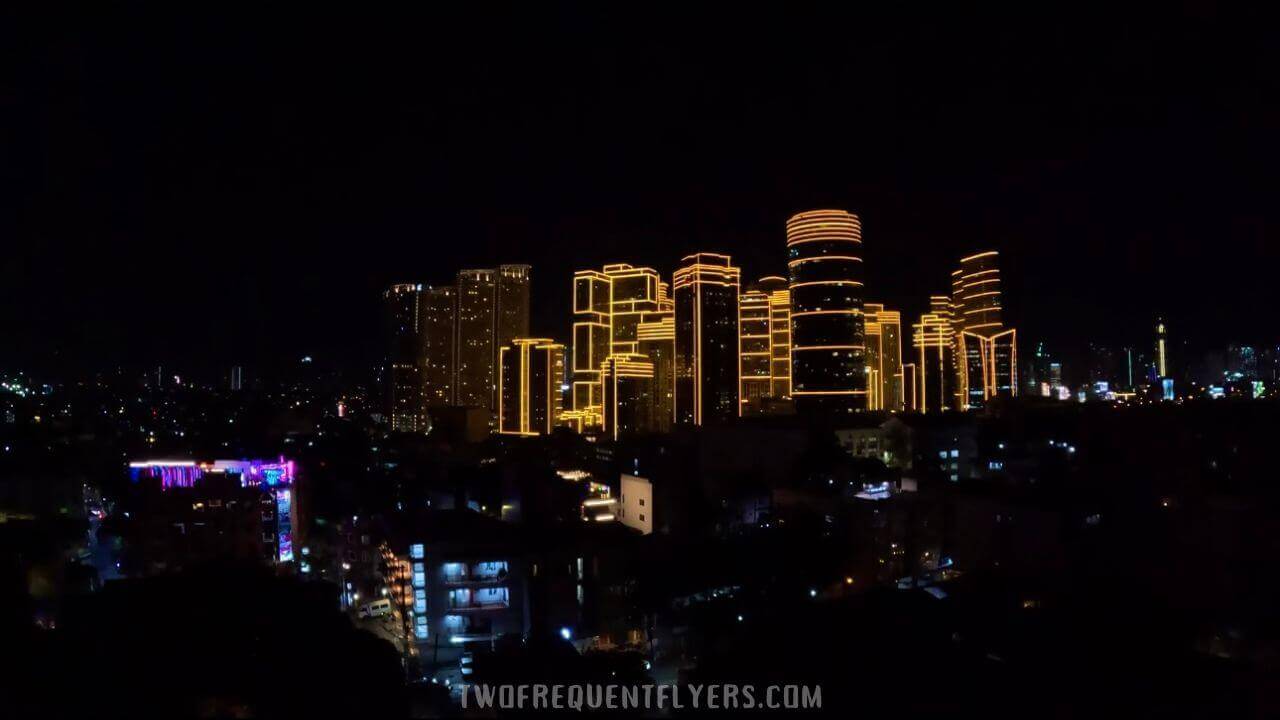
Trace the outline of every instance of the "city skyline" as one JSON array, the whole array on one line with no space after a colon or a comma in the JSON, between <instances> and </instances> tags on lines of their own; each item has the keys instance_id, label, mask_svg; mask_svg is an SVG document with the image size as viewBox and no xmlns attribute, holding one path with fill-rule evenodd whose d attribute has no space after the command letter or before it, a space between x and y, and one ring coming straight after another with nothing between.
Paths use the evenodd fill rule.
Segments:
<instances>
[{"instance_id":1,"label":"city skyline","mask_svg":"<svg viewBox=\"0 0 1280 720\"><path fill-rule=\"evenodd\" d=\"M1065 350L1094 342L1121 346L1161 314L1175 336L1195 342L1267 344L1280 333L1226 310L1277 304L1267 233L1277 220L1264 188L1274 185L1276 139L1263 122L1277 94L1247 90L1274 82L1258 74L1268 51L1257 29L1238 21L1210 23L1195 15L1116 18L1107 27L1068 17L1032 32L963 15L892 26L853 13L819 24L803 12L743 22L742 33L707 33L717 19L697 11L679 28L617 27L590 13L573 21L611 31L573 33L558 16L509 18L489 28L501 51L462 69L447 60L466 53L461 37L423 47L413 28L434 25L417 13L375 43L362 37L340 61L318 37L276 33L269 12L255 32L225 20L150 33L123 14L106 13L92 27L48 28L49 44L28 46L3 127L28 140L7 155L0 196L18 212L4 213L0 234L17 249L0 264L1 365L83 370L142 362L166 353L173 328L186 327L209 340L199 363L259 367L276 353L322 357L352 368L378 363L376 331L365 323L384 288L399 282L447 283L454 269L526 262L547 279L621 260L669 274L683 255L707 249L731 255L750 279L779 271L771 260L786 217L810 207L845 207L864 219L869 267L885 268L867 296L912 318L926 309L912 285L925 280L941 289L954 258L979 248L1002 252L1010 317L1022 338ZM567 289L535 281L531 335L563 337ZM1179 292L1173 280L1219 249L1224 269L1201 277L1206 302ZM205 63L231 40L242 50L215 72ZM782 43L775 57L753 56L762 36ZM1080 293L1080 275L1099 279ZM207 282L219 292L191 292Z\"/></svg>"}]
</instances>

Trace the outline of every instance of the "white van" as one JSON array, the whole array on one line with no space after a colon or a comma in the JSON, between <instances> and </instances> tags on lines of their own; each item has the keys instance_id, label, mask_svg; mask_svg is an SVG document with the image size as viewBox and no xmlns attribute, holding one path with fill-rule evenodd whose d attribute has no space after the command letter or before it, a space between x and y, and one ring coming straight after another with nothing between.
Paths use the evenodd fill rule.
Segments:
<instances>
[{"instance_id":1,"label":"white van","mask_svg":"<svg viewBox=\"0 0 1280 720\"><path fill-rule=\"evenodd\" d=\"M364 604L358 609L358 618L371 618L382 617L388 615L392 612L392 604L390 599L383 598Z\"/></svg>"}]
</instances>

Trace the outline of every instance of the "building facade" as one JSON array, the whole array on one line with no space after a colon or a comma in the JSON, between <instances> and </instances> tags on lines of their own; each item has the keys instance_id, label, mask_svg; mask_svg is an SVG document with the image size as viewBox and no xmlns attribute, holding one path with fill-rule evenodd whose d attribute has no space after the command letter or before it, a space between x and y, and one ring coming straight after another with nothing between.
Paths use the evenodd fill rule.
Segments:
<instances>
[{"instance_id":1,"label":"building facade","mask_svg":"<svg viewBox=\"0 0 1280 720\"><path fill-rule=\"evenodd\" d=\"M385 309L386 329L389 347L385 375L387 387L387 416L392 430L399 432L426 432L429 427L423 381L423 335L420 323L420 306L422 286L417 284L397 284L385 291L383 296Z\"/></svg>"},{"instance_id":2,"label":"building facade","mask_svg":"<svg viewBox=\"0 0 1280 720\"><path fill-rule=\"evenodd\" d=\"M739 297L739 374L740 378L739 399L742 415L758 414L762 408L762 400L770 395L772 391L770 313L769 296L756 286L741 293Z\"/></svg>"}]
</instances>

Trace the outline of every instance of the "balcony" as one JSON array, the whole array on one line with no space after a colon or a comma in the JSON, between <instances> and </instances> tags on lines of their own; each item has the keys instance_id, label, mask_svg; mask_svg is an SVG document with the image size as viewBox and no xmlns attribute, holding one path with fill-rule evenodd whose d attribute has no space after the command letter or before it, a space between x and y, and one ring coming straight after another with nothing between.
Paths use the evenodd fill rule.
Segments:
<instances>
[{"instance_id":1,"label":"balcony","mask_svg":"<svg viewBox=\"0 0 1280 720\"><path fill-rule=\"evenodd\" d=\"M450 591L447 596L447 609L451 612L475 612L510 608L508 588L498 588L486 588L477 590L465 589L458 589Z\"/></svg>"},{"instance_id":2,"label":"balcony","mask_svg":"<svg viewBox=\"0 0 1280 720\"><path fill-rule=\"evenodd\" d=\"M444 584L457 586L480 585L498 583L506 581L508 573L508 564L504 561L475 563L469 565L462 563L447 563L442 566L442 580Z\"/></svg>"}]
</instances>

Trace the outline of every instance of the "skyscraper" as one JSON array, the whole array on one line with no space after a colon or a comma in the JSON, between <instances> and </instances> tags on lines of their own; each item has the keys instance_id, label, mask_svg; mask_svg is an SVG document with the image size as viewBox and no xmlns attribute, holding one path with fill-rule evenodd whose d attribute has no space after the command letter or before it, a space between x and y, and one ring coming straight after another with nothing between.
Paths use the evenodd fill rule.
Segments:
<instances>
[{"instance_id":1,"label":"skyscraper","mask_svg":"<svg viewBox=\"0 0 1280 720\"><path fill-rule=\"evenodd\" d=\"M457 313L455 327L454 391L456 404L494 409L496 405L496 367L498 348L516 337L527 335L529 323L529 265L502 265L495 269L472 269L459 271L457 282Z\"/></svg>"},{"instance_id":2,"label":"skyscraper","mask_svg":"<svg viewBox=\"0 0 1280 720\"><path fill-rule=\"evenodd\" d=\"M386 373L388 396L388 416L392 430L399 432L425 432L427 428L421 369L422 349L422 335L419 323L419 307L421 284L396 284L384 292L386 327L389 344L388 364Z\"/></svg>"},{"instance_id":3,"label":"skyscraper","mask_svg":"<svg viewBox=\"0 0 1280 720\"><path fill-rule=\"evenodd\" d=\"M956 381L955 386L957 406L963 409L981 408L992 396L1017 394L1016 330L1003 328L998 255L997 251L987 251L961 258L959 269L952 273L952 326L955 342Z\"/></svg>"},{"instance_id":4,"label":"skyscraper","mask_svg":"<svg viewBox=\"0 0 1280 720\"><path fill-rule=\"evenodd\" d=\"M698 425L728 420L739 415L738 390L738 298L740 283L740 270L732 265L730 256L712 253L699 253L685 257L673 277L675 316L675 402L677 422Z\"/></svg>"},{"instance_id":5,"label":"skyscraper","mask_svg":"<svg viewBox=\"0 0 1280 720\"><path fill-rule=\"evenodd\" d=\"M425 289L420 296L420 323L423 335L423 357L424 391L428 407L454 405L456 401L454 369L455 355L455 324L457 312L457 288L453 286L439 286Z\"/></svg>"},{"instance_id":6,"label":"skyscraper","mask_svg":"<svg viewBox=\"0 0 1280 720\"><path fill-rule=\"evenodd\" d=\"M865 303L864 310L868 371L868 409L898 412L904 410L903 391L903 377L900 312L887 310L880 303Z\"/></svg>"},{"instance_id":7,"label":"skyscraper","mask_svg":"<svg viewBox=\"0 0 1280 720\"><path fill-rule=\"evenodd\" d=\"M761 409L761 400L771 393L770 308L768 295L756 286L739 294L739 317L740 379L739 400L743 415L758 413Z\"/></svg>"},{"instance_id":8,"label":"skyscraper","mask_svg":"<svg viewBox=\"0 0 1280 720\"><path fill-rule=\"evenodd\" d=\"M842 210L815 210L796 214L787 221L787 237L792 355L791 390L799 409L834 414L844 414L866 407L866 368L863 309L862 244L860 221L856 215Z\"/></svg>"},{"instance_id":9,"label":"skyscraper","mask_svg":"<svg viewBox=\"0 0 1280 720\"><path fill-rule=\"evenodd\" d=\"M655 269L621 263L605 265L601 270L581 270L574 274L574 292L572 418L584 427L600 427L604 422L604 392L601 375L604 361L612 354L635 354L641 352L641 327L646 328L645 335L649 348L660 356L654 362L671 361L671 351L662 352L658 335L663 335L664 322L669 323L673 312L666 286ZM660 382L657 395L667 397ZM656 368L660 376L664 369Z\"/></svg>"},{"instance_id":10,"label":"skyscraper","mask_svg":"<svg viewBox=\"0 0 1280 720\"><path fill-rule=\"evenodd\" d=\"M915 351L915 366L912 372L915 376L914 409L919 412L937 412L954 407L955 399L953 380L955 376L954 353L954 334L950 319L949 300L946 296L932 296L931 301L931 312L921 315L920 322L913 325L913 347Z\"/></svg>"},{"instance_id":11,"label":"skyscraper","mask_svg":"<svg viewBox=\"0 0 1280 720\"><path fill-rule=\"evenodd\" d=\"M759 281L759 287L769 296L770 324L770 374L771 382L770 397L780 400L789 400L791 396L791 339L790 316L790 295L787 279L779 276L766 276Z\"/></svg>"},{"instance_id":12,"label":"skyscraper","mask_svg":"<svg viewBox=\"0 0 1280 720\"><path fill-rule=\"evenodd\" d=\"M503 434L524 435L549 434L558 420L564 402L560 387L564 370L564 346L545 338L515 338L499 350L498 419L498 431Z\"/></svg>"},{"instance_id":13,"label":"skyscraper","mask_svg":"<svg viewBox=\"0 0 1280 720\"><path fill-rule=\"evenodd\" d=\"M615 440L627 435L655 431L654 366L646 356L636 353L619 353L610 355L602 365L602 378L604 393L604 412L603 429L608 436Z\"/></svg>"}]
</instances>

